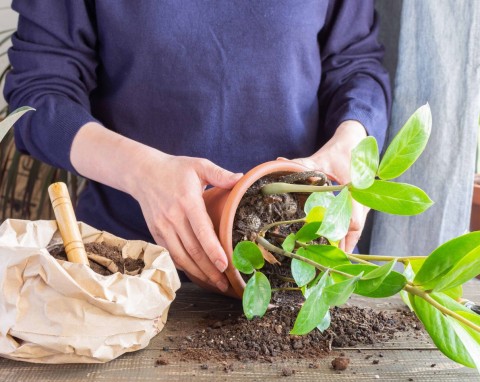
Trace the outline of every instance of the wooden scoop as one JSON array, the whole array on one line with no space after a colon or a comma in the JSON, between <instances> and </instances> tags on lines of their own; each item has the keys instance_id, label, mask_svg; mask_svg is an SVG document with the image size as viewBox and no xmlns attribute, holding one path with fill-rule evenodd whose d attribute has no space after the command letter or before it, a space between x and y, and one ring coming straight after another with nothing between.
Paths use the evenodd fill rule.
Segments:
<instances>
[{"instance_id":1,"label":"wooden scoop","mask_svg":"<svg viewBox=\"0 0 480 382\"><path fill-rule=\"evenodd\" d=\"M64 245L68 261L75 263L80 263L89 266L89 262L79 229L68 190L66 184L62 182L58 182L49 186L48 190L57 223Z\"/></svg>"}]
</instances>

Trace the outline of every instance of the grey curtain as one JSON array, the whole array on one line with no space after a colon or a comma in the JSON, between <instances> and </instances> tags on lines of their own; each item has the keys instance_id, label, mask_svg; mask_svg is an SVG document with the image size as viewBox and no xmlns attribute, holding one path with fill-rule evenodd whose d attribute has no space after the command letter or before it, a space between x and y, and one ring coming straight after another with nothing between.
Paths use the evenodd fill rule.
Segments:
<instances>
[{"instance_id":1,"label":"grey curtain","mask_svg":"<svg viewBox=\"0 0 480 382\"><path fill-rule=\"evenodd\" d=\"M393 84L394 100L388 142L396 134L416 108L428 102L432 110L433 124L431 137L426 150L417 163L398 180L416 185L425 190L436 203L426 212L416 217L405 217L374 213L369 222L374 225L366 229L366 236L371 228L370 253L401 256L416 255L426 255L442 243L467 231L469 224L480 107L480 0L376 0L382 26L381 37L387 49L386 66L390 71Z\"/></svg>"}]
</instances>

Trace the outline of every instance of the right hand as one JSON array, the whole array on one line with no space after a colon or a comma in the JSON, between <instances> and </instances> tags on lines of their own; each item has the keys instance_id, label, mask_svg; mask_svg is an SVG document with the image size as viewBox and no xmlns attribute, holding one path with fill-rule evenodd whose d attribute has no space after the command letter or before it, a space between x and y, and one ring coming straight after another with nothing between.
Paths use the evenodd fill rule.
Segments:
<instances>
[{"instance_id":1,"label":"right hand","mask_svg":"<svg viewBox=\"0 0 480 382\"><path fill-rule=\"evenodd\" d=\"M181 156L172 156L153 149L142 159L141 170L137 172L140 178L137 184L141 185L132 194L140 204L145 219L152 236L158 244L164 246L168 249L177 268L223 291L228 290L229 282L223 273L227 267L228 263L227 257L217 238L211 221L207 213L202 195L207 185L228 189L232 188L242 175L232 173L205 159Z\"/></svg>"}]
</instances>

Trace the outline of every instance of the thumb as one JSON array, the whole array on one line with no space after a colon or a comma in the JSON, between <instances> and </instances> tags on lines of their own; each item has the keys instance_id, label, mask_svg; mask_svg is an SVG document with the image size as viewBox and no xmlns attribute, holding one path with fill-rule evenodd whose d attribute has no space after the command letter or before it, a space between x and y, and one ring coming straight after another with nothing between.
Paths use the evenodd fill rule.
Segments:
<instances>
[{"instance_id":1,"label":"thumb","mask_svg":"<svg viewBox=\"0 0 480 382\"><path fill-rule=\"evenodd\" d=\"M221 188L228 189L232 188L239 180L243 175L242 173L234 173L224 169L207 160L202 163L198 172L201 179L208 184L217 187Z\"/></svg>"}]
</instances>

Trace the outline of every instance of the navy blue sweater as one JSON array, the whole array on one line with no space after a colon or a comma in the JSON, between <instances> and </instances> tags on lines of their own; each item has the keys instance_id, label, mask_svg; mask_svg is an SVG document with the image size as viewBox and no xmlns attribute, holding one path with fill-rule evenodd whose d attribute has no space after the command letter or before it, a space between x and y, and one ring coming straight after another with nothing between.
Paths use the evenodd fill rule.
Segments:
<instances>
[{"instance_id":1,"label":"navy blue sweater","mask_svg":"<svg viewBox=\"0 0 480 382\"><path fill-rule=\"evenodd\" d=\"M359 120L382 146L384 140L390 99L388 75L381 65L383 51L377 40L377 27L372 0L344 0L263 0L14 0L12 6L20 15L18 29L8 56L14 68L6 80L5 95L12 109L22 105L29 105L38 109L16 125L15 134L18 148L52 165L74 171L69 158L72 141L80 127L90 121L97 121L112 130L170 154L203 157L231 171L244 172L258 164L281 156L289 158L309 156L330 138L339 124L346 119ZM91 181L80 199L77 214L81 220L126 238L152 240L137 202L128 195Z\"/></svg>"}]
</instances>

